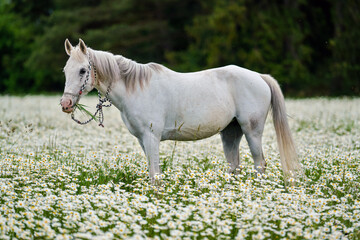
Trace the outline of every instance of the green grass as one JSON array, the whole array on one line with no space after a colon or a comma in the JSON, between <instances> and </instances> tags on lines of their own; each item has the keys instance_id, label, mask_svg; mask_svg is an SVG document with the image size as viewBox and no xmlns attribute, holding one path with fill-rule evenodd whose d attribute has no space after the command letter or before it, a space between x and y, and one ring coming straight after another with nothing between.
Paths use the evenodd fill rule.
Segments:
<instances>
[{"instance_id":1,"label":"green grass","mask_svg":"<svg viewBox=\"0 0 360 240\"><path fill-rule=\"evenodd\" d=\"M294 186L285 186L271 121L266 123L264 135L264 150L268 166L265 176L258 176L253 169L253 163L245 140L240 147L241 162L239 175L227 174L228 166L224 157L218 135L207 140L188 143L180 142L163 142L161 149L161 174L156 185L151 184L148 175L147 162L137 142L121 124L115 109L105 112L107 128L98 128L94 125L80 126L74 123L58 109L47 108L46 114L39 114L45 107L34 108L35 104L22 106L15 97L1 100L6 104L20 106L5 114L0 125L0 239L14 238L21 239L90 239L96 237L107 239L147 238L198 239L329 239L336 238L359 239L360 215L360 128L359 124L360 112L349 111L359 105L359 100L293 100L287 102L289 111L296 109L294 120L290 122L297 144L304 175ZM56 102L56 98L46 97L44 101L31 97L32 102ZM97 102L94 96L91 103Z\"/></svg>"},{"instance_id":2,"label":"green grass","mask_svg":"<svg viewBox=\"0 0 360 240\"><path fill-rule=\"evenodd\" d=\"M87 107L87 106L83 104L78 103L74 106L76 107L75 110L76 112L76 109L79 109L82 114L91 118L96 121L98 121L98 117L94 116L90 111L86 109Z\"/></svg>"}]
</instances>

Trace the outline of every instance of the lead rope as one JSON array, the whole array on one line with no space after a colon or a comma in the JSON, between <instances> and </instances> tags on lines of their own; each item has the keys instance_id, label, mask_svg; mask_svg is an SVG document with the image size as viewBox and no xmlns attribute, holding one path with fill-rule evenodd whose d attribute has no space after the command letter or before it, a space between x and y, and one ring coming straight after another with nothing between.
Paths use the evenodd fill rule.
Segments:
<instances>
[{"instance_id":1,"label":"lead rope","mask_svg":"<svg viewBox=\"0 0 360 240\"><path fill-rule=\"evenodd\" d=\"M93 116L89 119L85 121L81 121L75 118L74 113L76 109L76 105L74 110L71 114L71 118L77 123L81 125L83 125L87 124L93 120L96 119L97 114L98 116L99 122L99 126L104 127L103 123L104 121L103 107L111 107L112 103L110 99L109 100L109 95L111 88L111 83L108 88L104 97L105 98L101 98L101 94L99 90L98 91L99 102L96 107L97 109ZM93 65L94 70L94 78L95 82L97 78L97 72L94 64L90 61L89 62L89 70L86 76L84 83L80 89L78 98L82 94L84 90L89 79L89 76L91 72L91 65ZM108 102L108 104L104 103Z\"/></svg>"}]
</instances>

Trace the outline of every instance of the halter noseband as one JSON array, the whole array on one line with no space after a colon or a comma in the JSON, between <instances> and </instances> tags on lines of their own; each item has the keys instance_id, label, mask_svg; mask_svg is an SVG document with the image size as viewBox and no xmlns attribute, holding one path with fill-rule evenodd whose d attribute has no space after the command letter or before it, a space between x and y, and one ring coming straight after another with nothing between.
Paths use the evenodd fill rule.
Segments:
<instances>
[{"instance_id":1,"label":"halter noseband","mask_svg":"<svg viewBox=\"0 0 360 240\"><path fill-rule=\"evenodd\" d=\"M68 92L64 92L63 95L69 95L77 98L75 104L74 102L74 106L75 106L86 87L87 83L89 79L89 76L91 72L92 66L93 65L89 57L89 63L88 70L86 76L86 78L82 86L81 86L79 91L78 94L76 94ZM95 77L94 81L96 81L96 69L94 65L94 77Z\"/></svg>"},{"instance_id":2,"label":"halter noseband","mask_svg":"<svg viewBox=\"0 0 360 240\"><path fill-rule=\"evenodd\" d=\"M78 93L79 94L68 93L70 92L64 92L64 95L69 95L74 97L78 97L74 105L75 106L74 110L71 114L71 118L77 123L83 125L84 125L90 122L95 119L97 114L99 114L98 119L99 117L99 126L100 126L104 127L103 123L104 119L103 111L103 107L109 107L113 104L109 98L109 94L111 89L111 83L108 87L104 98L101 98L101 94L99 90L98 91L99 102L96 107L97 109L93 116L89 119L88 120L83 122L75 118L74 113L77 107L76 105L79 101L80 97L85 89L88 81L89 81L89 77L91 73L92 67L94 70L94 82L96 82L97 78L97 73L96 68L94 64L90 59L90 57L88 57L89 61L88 72L87 70L86 78ZM103 104L107 102L109 102L109 104Z\"/></svg>"}]
</instances>

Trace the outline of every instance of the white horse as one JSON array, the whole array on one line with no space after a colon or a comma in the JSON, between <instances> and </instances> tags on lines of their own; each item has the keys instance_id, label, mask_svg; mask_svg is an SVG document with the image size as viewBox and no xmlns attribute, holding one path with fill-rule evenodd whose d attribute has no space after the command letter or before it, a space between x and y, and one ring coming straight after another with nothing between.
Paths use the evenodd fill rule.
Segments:
<instances>
[{"instance_id":1,"label":"white horse","mask_svg":"<svg viewBox=\"0 0 360 240\"><path fill-rule=\"evenodd\" d=\"M254 161L255 167L259 173L264 173L266 165L262 149L262 137L265 121L270 107L272 107L273 118L283 171L286 176L300 169L294 144L287 121L286 112L283 95L277 81L269 75L264 75L233 65L191 73L178 73L156 63L139 64L120 55L114 55L108 52L94 50L87 47L80 38L79 43L75 48L66 38L65 45L65 51L70 56L64 68L66 80L64 94L61 100L61 104L63 111L68 113L72 112L80 97L95 88L104 94L107 93L113 104L120 110L122 119L132 135L137 138L148 160L150 177L152 181L160 173L159 160L159 141L168 140L188 141L207 138L215 134L220 133L226 158L230 166L230 172L234 172L239 166L239 144L244 133Z\"/></svg>"}]
</instances>

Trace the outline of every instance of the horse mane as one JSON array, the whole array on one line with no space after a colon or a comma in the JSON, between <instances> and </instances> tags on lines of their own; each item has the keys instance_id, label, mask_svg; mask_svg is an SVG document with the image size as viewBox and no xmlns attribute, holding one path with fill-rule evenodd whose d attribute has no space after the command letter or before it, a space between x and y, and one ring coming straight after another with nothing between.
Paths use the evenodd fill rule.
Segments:
<instances>
[{"instance_id":1,"label":"horse mane","mask_svg":"<svg viewBox=\"0 0 360 240\"><path fill-rule=\"evenodd\" d=\"M124 81L125 85L127 91L131 91L135 90L137 84L142 88L147 84L151 77L154 71L158 72L162 69L162 65L154 63L140 64L132 60L126 58L120 55L114 55L111 53L103 51L98 51L87 48L87 49L99 76L99 79L111 82L117 81L119 77Z\"/></svg>"}]
</instances>

